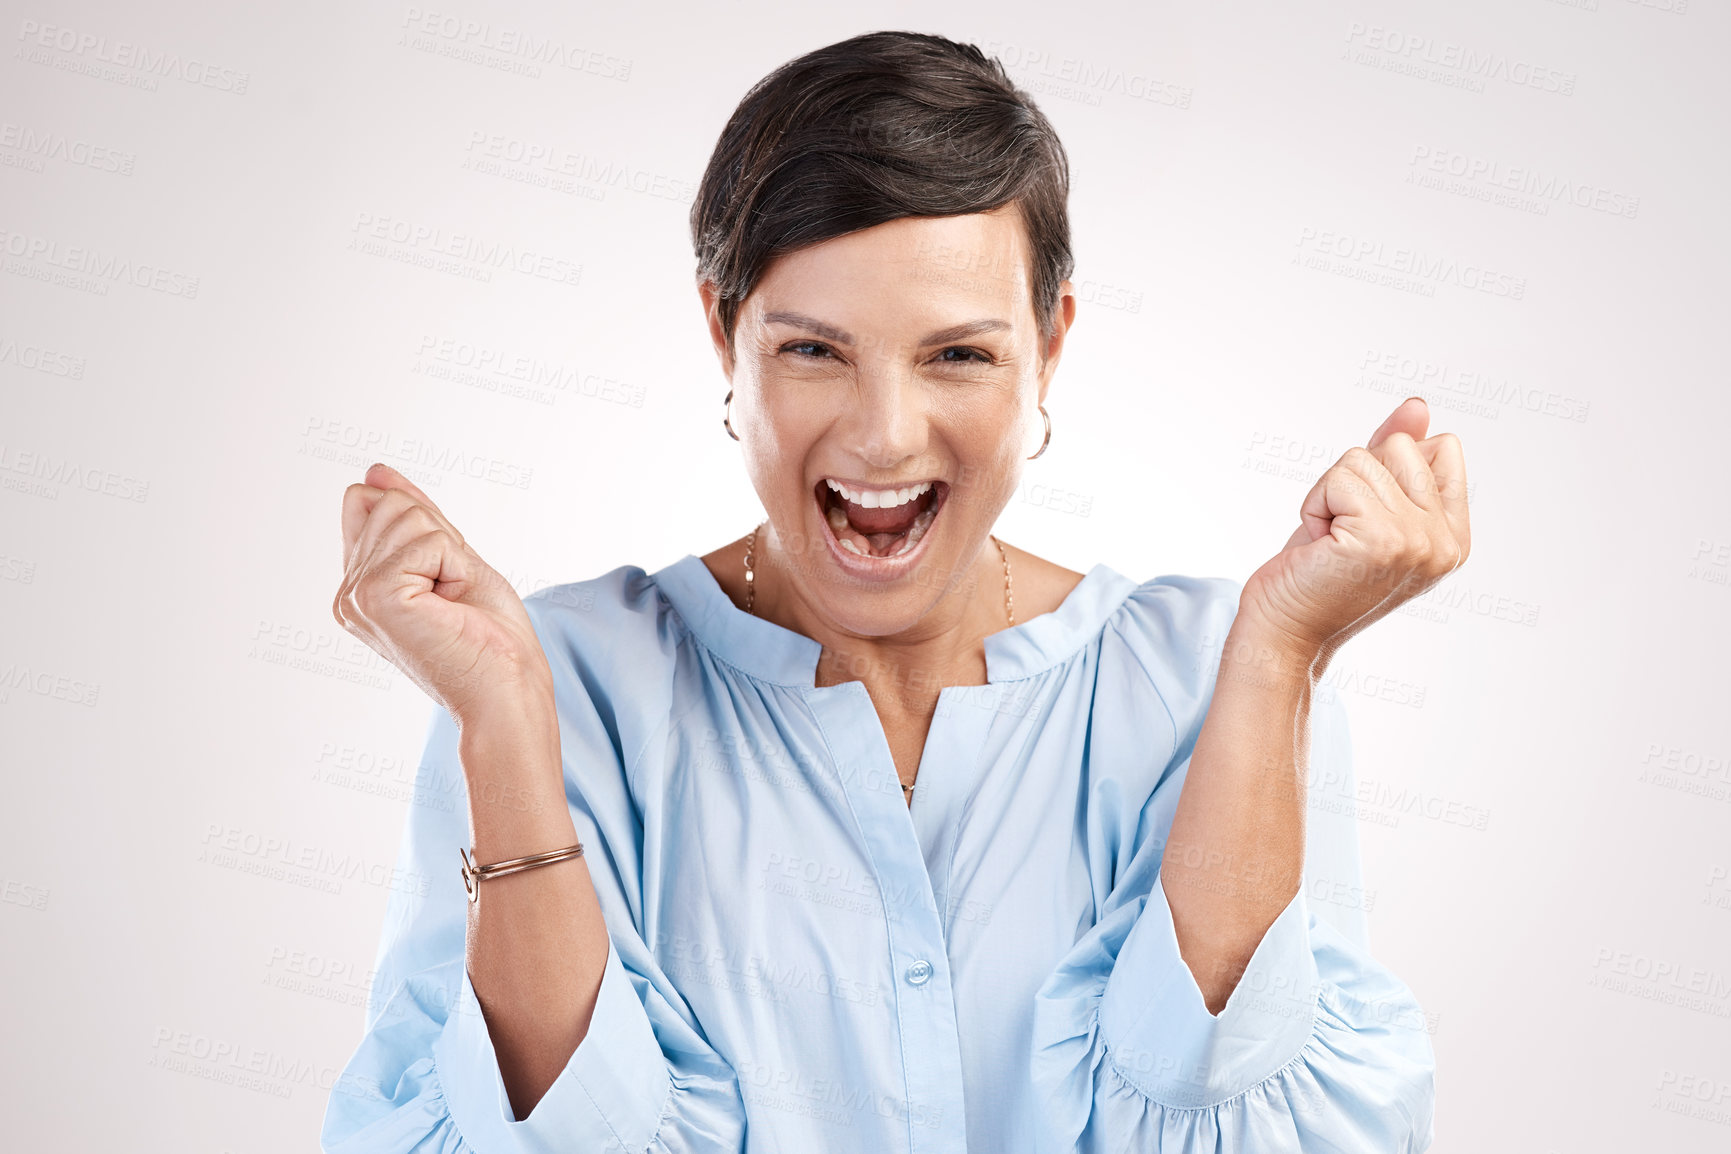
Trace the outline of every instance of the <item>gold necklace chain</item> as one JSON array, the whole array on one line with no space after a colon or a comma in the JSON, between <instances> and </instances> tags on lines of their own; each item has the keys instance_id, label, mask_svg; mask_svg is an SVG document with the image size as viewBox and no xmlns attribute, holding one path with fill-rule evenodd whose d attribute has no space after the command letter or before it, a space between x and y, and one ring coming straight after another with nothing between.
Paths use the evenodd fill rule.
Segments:
<instances>
[{"instance_id":1,"label":"gold necklace chain","mask_svg":"<svg viewBox=\"0 0 1731 1154\"><path fill-rule=\"evenodd\" d=\"M753 565L755 538L761 523L750 532L744 559L747 586L745 612L752 613L755 595L755 573ZM996 544L1003 562L1005 575L1005 603L1007 620L1012 627L1015 622L1013 607L1013 586L1009 559L1002 542L992 535L991 539ZM903 793L911 794L915 787L909 784L902 784Z\"/></svg>"}]
</instances>

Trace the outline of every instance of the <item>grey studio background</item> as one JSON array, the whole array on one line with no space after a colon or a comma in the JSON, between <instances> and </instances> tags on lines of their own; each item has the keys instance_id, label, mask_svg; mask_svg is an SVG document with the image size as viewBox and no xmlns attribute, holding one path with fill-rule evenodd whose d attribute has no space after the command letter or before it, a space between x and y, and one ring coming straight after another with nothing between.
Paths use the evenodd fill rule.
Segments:
<instances>
[{"instance_id":1,"label":"grey studio background","mask_svg":"<svg viewBox=\"0 0 1731 1154\"><path fill-rule=\"evenodd\" d=\"M999 535L1078 570L1245 576L1283 545L1311 480L1413 392L1464 442L1473 489L1473 555L1462 571L1350 644L1325 678L1351 716L1357 785L1314 802L1359 817L1366 885L1310 894L1367 916L1372 949L1423 1002L1438 1058L1437 1152L1719 1151L1731 1147L1731 735L1726 712L1731 563L1723 360L1728 14L1713 0L1476 0L1472 3L802 4L85 4L5 2L0 75L0 982L5 1002L0 1081L10 1148L260 1154L314 1149L329 1087L354 1048L431 702L333 621L341 491L378 458L414 477L521 592L707 551L746 532L760 512L721 420L724 390L693 291L688 204L723 121L749 85L786 58L875 27L938 31L997 53L1053 119L1071 155L1080 314L1048 402L1054 438L999 521Z\"/></svg>"}]
</instances>

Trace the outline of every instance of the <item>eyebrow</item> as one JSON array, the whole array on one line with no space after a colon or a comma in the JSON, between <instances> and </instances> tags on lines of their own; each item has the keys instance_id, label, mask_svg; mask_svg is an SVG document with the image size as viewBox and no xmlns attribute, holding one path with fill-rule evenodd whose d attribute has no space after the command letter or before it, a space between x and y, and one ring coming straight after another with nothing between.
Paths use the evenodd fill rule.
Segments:
<instances>
[{"instance_id":1,"label":"eyebrow","mask_svg":"<svg viewBox=\"0 0 1731 1154\"><path fill-rule=\"evenodd\" d=\"M794 312L774 311L765 314L763 320L766 325L779 324L805 329L836 343L850 345L855 342L852 335L821 320ZM1013 327L1007 322L999 319L985 318L956 325L927 334L919 343L921 347L952 342L988 332L1009 331Z\"/></svg>"}]
</instances>

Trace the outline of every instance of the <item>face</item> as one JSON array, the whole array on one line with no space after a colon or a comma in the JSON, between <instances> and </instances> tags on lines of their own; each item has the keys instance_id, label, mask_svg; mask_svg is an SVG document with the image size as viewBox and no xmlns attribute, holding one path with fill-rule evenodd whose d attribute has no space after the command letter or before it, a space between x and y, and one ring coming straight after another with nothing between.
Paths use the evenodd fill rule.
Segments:
<instances>
[{"instance_id":1,"label":"face","mask_svg":"<svg viewBox=\"0 0 1731 1154\"><path fill-rule=\"evenodd\" d=\"M1070 282L1064 282L1053 335L1042 343L1033 306L1025 228L1014 205L983 214L899 219L797 251L775 261L740 308L731 355L722 334L712 285L700 285L713 342L734 392L731 417L749 475L768 515L769 564L803 608L846 634L875 637L915 633L939 605L956 609L979 588L1002 604L1002 563L988 534L1018 485L1023 461L1039 447L1044 427L1036 406L1043 401L1076 306Z\"/></svg>"}]
</instances>

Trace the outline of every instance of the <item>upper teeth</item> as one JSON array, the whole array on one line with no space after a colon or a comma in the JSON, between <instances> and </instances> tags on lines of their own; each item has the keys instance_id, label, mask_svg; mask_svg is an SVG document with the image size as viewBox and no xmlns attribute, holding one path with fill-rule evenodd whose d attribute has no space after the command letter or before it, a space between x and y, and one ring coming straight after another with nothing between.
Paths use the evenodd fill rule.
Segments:
<instances>
[{"instance_id":1,"label":"upper teeth","mask_svg":"<svg viewBox=\"0 0 1731 1154\"><path fill-rule=\"evenodd\" d=\"M832 479L826 479L827 484L847 501L866 508L892 508L906 503L926 493L931 487L931 482L924 482L901 489L891 490L852 489Z\"/></svg>"}]
</instances>

